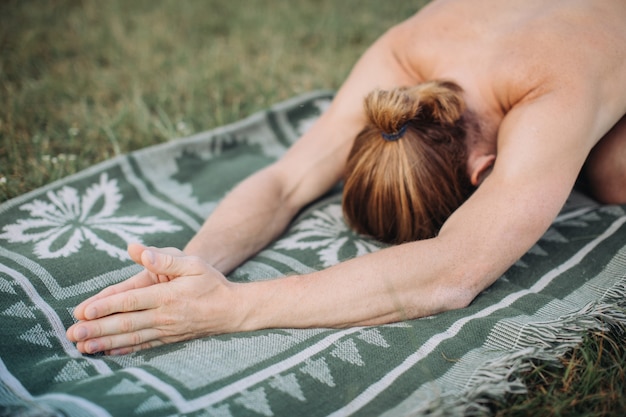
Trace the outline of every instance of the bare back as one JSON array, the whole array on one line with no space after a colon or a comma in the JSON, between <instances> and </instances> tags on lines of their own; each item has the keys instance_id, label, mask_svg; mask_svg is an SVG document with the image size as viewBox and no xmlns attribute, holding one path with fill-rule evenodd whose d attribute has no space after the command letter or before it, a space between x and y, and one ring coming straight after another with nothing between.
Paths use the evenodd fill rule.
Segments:
<instances>
[{"instance_id":1,"label":"bare back","mask_svg":"<svg viewBox=\"0 0 626 417\"><path fill-rule=\"evenodd\" d=\"M404 24L406 44L397 49L406 53L400 59L417 80L448 78L456 80L465 90L469 107L474 109L485 123L492 127L490 136L495 140L497 126L506 114L516 105L551 91L585 85L576 99L588 101L590 111L596 111L595 124L591 129L590 148L626 113L626 3L622 0L518 0L503 2L499 0L482 0L469 2L461 0L442 0L433 2Z\"/></svg>"}]
</instances>

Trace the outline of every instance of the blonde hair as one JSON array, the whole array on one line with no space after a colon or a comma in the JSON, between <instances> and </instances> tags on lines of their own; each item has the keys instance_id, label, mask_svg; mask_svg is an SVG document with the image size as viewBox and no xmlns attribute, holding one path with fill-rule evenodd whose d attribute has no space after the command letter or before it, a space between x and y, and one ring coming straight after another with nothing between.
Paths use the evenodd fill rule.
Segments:
<instances>
[{"instance_id":1,"label":"blonde hair","mask_svg":"<svg viewBox=\"0 0 626 417\"><path fill-rule=\"evenodd\" d=\"M358 232L370 235L379 240L390 243L398 243L434 237L450 214L467 199L473 190L466 169L467 154L465 143L466 130L465 107L461 88L451 81L433 81L406 88L373 91L365 98L365 108L368 124L357 136L347 161L344 179L343 212L348 224Z\"/></svg>"}]
</instances>

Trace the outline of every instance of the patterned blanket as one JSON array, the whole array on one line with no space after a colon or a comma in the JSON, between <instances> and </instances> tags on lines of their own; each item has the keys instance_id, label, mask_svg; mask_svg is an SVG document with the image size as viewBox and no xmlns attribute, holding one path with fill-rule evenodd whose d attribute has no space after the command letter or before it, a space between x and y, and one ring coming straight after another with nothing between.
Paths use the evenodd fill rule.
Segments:
<instances>
[{"instance_id":1,"label":"patterned blanket","mask_svg":"<svg viewBox=\"0 0 626 417\"><path fill-rule=\"evenodd\" d=\"M226 192L238 181L278 158L330 103L331 93L318 92L290 100L232 125L121 156L0 205L0 415L137 416L232 416L459 415L484 411L486 399L526 390L518 376L534 358L553 360L578 343L588 329L604 329L626 321L626 206L600 206L575 193L547 233L531 250L467 308L421 319L381 326L341 329L284 329L225 335L178 343L120 357L81 355L65 337L65 330L73 321L72 310L80 301L103 288L133 275L139 270L124 251L128 242L141 241L150 245L183 247ZM245 282L313 271L380 248L381 244L353 234L342 221L339 187L302 211L284 236L229 275L229 279Z\"/></svg>"}]
</instances>

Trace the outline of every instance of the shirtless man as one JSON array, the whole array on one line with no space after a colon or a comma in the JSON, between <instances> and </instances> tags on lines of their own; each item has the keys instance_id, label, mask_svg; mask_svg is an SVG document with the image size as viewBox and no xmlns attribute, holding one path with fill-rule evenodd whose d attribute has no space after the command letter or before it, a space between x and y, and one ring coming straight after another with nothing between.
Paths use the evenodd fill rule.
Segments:
<instances>
[{"instance_id":1,"label":"shirtless man","mask_svg":"<svg viewBox=\"0 0 626 417\"><path fill-rule=\"evenodd\" d=\"M177 341L220 333L284 327L339 327L387 323L465 307L529 249L542 236L560 210L581 172L597 199L609 203L626 203L626 2L622 0L483 0L477 1L441 0L431 3L414 16L388 31L361 57L325 115L276 163L245 180L229 194L183 251L130 245L129 254L146 269L128 280L108 288L79 305L74 314L81 321L68 329L67 334L81 352L125 353ZM473 195L449 217L436 238L400 244L311 274L244 284L227 282L225 275L281 234L297 211L339 181L354 139L364 125L363 99L371 90L413 85L434 79L450 79L462 86L467 107L479 117L483 137L468 143L468 175L488 174Z\"/></svg>"}]
</instances>

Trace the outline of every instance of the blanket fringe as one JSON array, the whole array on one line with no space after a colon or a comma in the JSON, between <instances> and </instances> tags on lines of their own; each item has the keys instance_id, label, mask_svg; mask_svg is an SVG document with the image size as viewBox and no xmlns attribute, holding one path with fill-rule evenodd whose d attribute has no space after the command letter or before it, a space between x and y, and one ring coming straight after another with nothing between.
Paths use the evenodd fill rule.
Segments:
<instances>
[{"instance_id":1,"label":"blanket fringe","mask_svg":"<svg viewBox=\"0 0 626 417\"><path fill-rule=\"evenodd\" d=\"M531 370L536 362L548 363L557 366L561 366L560 358L565 354L581 344L585 335L592 331L610 332L621 336L626 330L626 280L622 280L605 293L601 300L587 304L578 311L561 317L554 321L530 324L522 329L520 340L517 344L517 350L485 363L477 369L466 385L464 392L459 395L447 395L443 392L440 397L419 406L411 411L407 416L419 416L426 415L435 417L454 416L487 416L491 414L490 404L495 400L503 401L507 395L526 394L527 388L520 376L525 372Z\"/></svg>"}]
</instances>

